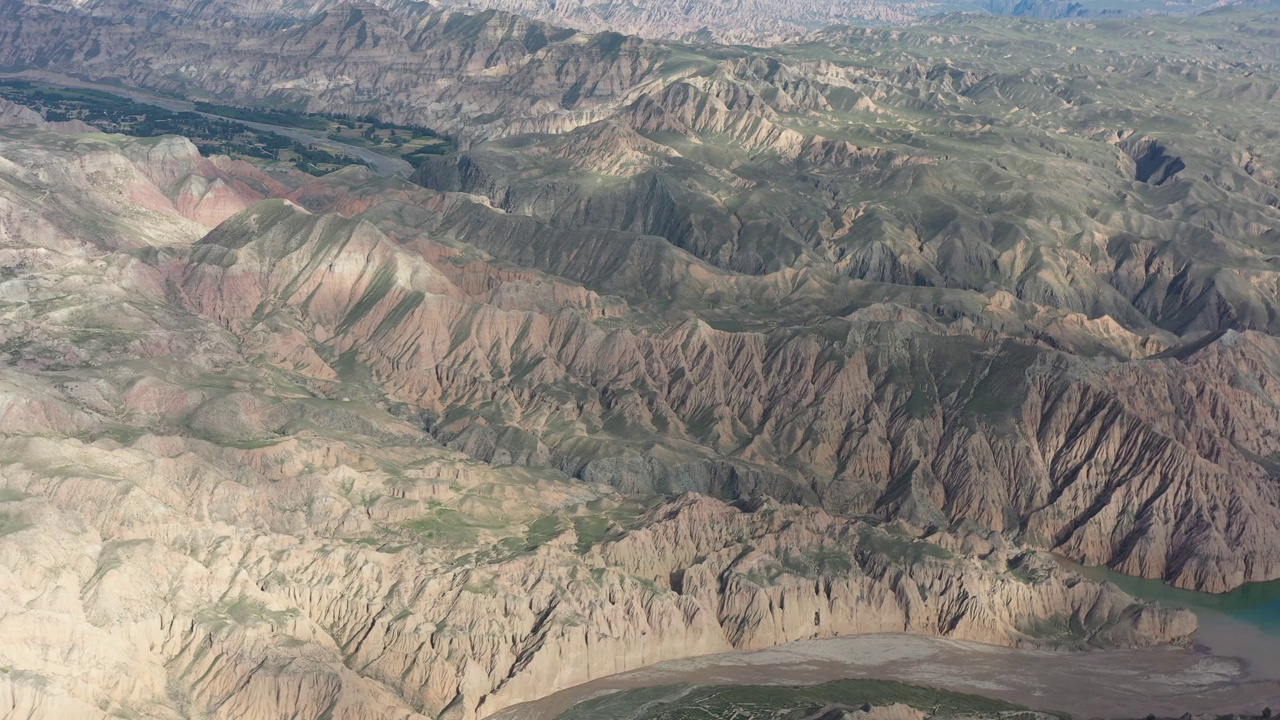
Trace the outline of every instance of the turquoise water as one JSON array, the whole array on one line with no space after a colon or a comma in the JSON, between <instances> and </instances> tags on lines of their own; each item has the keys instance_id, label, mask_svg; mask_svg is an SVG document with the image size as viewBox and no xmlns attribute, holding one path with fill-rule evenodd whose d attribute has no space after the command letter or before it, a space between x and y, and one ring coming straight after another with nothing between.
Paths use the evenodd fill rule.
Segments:
<instances>
[{"instance_id":1,"label":"turquoise water","mask_svg":"<svg viewBox=\"0 0 1280 720\"><path fill-rule=\"evenodd\" d=\"M1268 582L1248 584L1229 593L1213 594L1173 588L1160 581L1123 575L1107 568L1082 566L1064 561L1068 567L1094 580L1108 580L1139 599L1158 601L1166 605L1187 608L1198 613L1218 613L1249 624L1271 635L1280 636L1280 580Z\"/></svg>"}]
</instances>

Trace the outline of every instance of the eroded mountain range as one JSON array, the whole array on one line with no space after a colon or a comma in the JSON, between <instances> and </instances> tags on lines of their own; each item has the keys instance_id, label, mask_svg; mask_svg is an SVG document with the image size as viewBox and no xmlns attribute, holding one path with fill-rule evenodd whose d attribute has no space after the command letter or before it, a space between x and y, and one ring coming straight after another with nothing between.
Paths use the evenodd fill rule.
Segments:
<instances>
[{"instance_id":1,"label":"eroded mountain range","mask_svg":"<svg viewBox=\"0 0 1280 720\"><path fill-rule=\"evenodd\" d=\"M1138 604L1113 586L1084 581L1034 551L982 530L934 531L823 512L760 497L731 504L696 494L662 499L511 462L509 441L483 461L433 440L416 409L371 382L383 370L357 347L392 338L483 362L493 333L547 342L553 325L591 324L622 310L581 287L465 254L476 250L391 222L388 215L432 214L434 202L472 202L352 169L319 180L294 172L265 174L242 162L201 158L185 139L137 140L24 126L0 131L5 266L0 464L0 704L7 717L478 717L589 679L671 658L854 632L909 631L1011 644L1124 646L1184 640L1197 626L1191 613Z\"/></svg>"},{"instance_id":2,"label":"eroded mountain range","mask_svg":"<svg viewBox=\"0 0 1280 720\"><path fill-rule=\"evenodd\" d=\"M547 320L527 326L499 315L429 313L431 285L387 267L358 317L318 333L310 297L286 282L277 301L311 346L356 354L382 392L421 410L434 435L482 460L507 459L634 491L696 490L729 497L754 493L943 527L966 518L1084 560L1211 591L1280 575L1272 545L1280 518L1273 481L1280 444L1276 401L1277 178L1269 163L1274 8L1237 9L1191 19L1056 25L1054 52L1035 53L1042 29L1036 22L988 19L904 30L832 31L809 44L762 51L665 45L610 34L585 36L498 14L407 19L368 6L328 12L289 30L136 19L129 24L23 6L7 12L0 61L245 102L305 102L310 109L381 114L454 132L465 150L421 167L414 180L446 194L431 200L370 199L395 234L428 233L468 244L484 257L561 277L565 294L546 300ZM196 300L231 321L252 307L226 307L227 278L215 277ZM1158 52L1129 50L1133 38L1159 34Z\"/></svg>"},{"instance_id":3,"label":"eroded mountain range","mask_svg":"<svg viewBox=\"0 0 1280 720\"><path fill-rule=\"evenodd\" d=\"M411 180L351 168L319 178L198 153L187 140L107 137L6 104L0 141L0 349L0 568L3 603L0 692L23 716L278 717L286 706L333 717L476 717L600 675L675 657L860 631L909 631L1016 645L1138 645L1186 639L1196 622L1057 568L1046 551L1211 592L1280 576L1279 258L1280 184L1274 169L1277 6L1228 8L1196 18L1052 24L989 17L886 30L831 29L806 42L764 50L572 32L507 15L337 5L302 21L271 11L230 20L140 4L63 8L6 2L0 8L0 66L247 105L279 104L428 125L455 136L461 151L423 163Z\"/></svg>"}]
</instances>

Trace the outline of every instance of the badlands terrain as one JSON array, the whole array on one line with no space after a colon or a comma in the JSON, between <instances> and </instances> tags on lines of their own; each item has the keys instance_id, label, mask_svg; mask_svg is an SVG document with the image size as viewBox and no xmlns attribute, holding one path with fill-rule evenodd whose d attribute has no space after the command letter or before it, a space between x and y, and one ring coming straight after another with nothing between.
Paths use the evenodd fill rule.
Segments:
<instances>
[{"instance_id":1,"label":"badlands terrain","mask_svg":"<svg viewBox=\"0 0 1280 720\"><path fill-rule=\"evenodd\" d=\"M0 100L0 718L481 718L595 679L681 658L861 633L910 633L1038 650L1189 644L1198 625L1191 612L1144 602L1064 568L1051 554L1212 593L1280 576L1280 179L1276 172L1280 5L1247 3L1188 18L1047 21L962 14L896 28L835 27L766 49L575 31L491 10L474 15L394 3L320 6L95 2L80 6L0 0L0 70L33 78L128 86L177 99L378 119L445 133L458 150L422 159L411 174L352 165L317 177L266 159L203 154L185 137L126 137Z\"/></svg>"},{"instance_id":2,"label":"badlands terrain","mask_svg":"<svg viewBox=\"0 0 1280 720\"><path fill-rule=\"evenodd\" d=\"M608 34L585 36L495 13L409 19L368 6L331 11L289 29L246 21L233 26L141 14L128 23L22 5L0 17L0 64L124 81L156 90L247 103L273 103L429 125L454 136L462 150L421 163L410 184L370 179L325 192L331 211L364 216L404 247L419 235L464 247L453 262L465 291L506 297L485 268L532 286L541 321L531 324L488 309L436 313L437 281L376 257L368 269L318 265L325 289L354 286L359 314L330 318L300 281L225 255L188 273L184 303L244 337L275 317L296 331L299 350L361 366L378 394L409 407L435 439L480 461L525 465L632 493L698 492L727 499L757 496L942 528L966 522L1081 561L1214 592L1280 576L1278 351L1280 189L1273 163L1277 10L1266 5L1226 9L1194 18L1068 24L982 18L897 30L831 30L805 44L764 51L662 44ZM222 232L256 232L267 224L289 249L314 231L287 210L262 208ZM306 249L281 256L286 268L314 261Z\"/></svg>"},{"instance_id":3,"label":"badlands terrain","mask_svg":"<svg viewBox=\"0 0 1280 720\"><path fill-rule=\"evenodd\" d=\"M0 697L8 717L476 717L586 680L672 658L848 633L894 631L944 635L1012 645L1129 646L1185 640L1197 625L1191 613L1139 604L1113 586L1085 581L1037 552L985 530L930 531L868 517L848 518L755 495L732 503L694 493L663 497L580 479L510 456L513 440L497 436L485 461L436 439L428 405L396 401L360 348L397 339L463 363L434 369L443 381L503 345L569 343L575 327L626 317L626 305L531 270L518 271L481 258L476 249L402 225L395 219L440 212L439 203L474 202L352 169L318 179L299 173L264 173L241 161L202 158L184 138L138 139L54 130L10 106L3 135L4 346L0 538ZM565 387L543 411L550 424L586 401ZM530 361L513 372L536 377L546 373Z\"/></svg>"}]
</instances>

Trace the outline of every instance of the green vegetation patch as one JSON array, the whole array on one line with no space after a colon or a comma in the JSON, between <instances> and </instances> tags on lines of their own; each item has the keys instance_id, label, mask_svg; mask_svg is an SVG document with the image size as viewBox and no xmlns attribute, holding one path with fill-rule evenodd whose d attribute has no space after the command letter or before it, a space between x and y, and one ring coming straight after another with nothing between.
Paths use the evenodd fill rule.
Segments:
<instances>
[{"instance_id":1,"label":"green vegetation patch","mask_svg":"<svg viewBox=\"0 0 1280 720\"><path fill-rule=\"evenodd\" d=\"M835 548L822 547L814 550L786 555L782 560L782 567L794 574L807 577L836 576L848 575L852 570L854 565L850 555L846 552Z\"/></svg>"},{"instance_id":2,"label":"green vegetation patch","mask_svg":"<svg viewBox=\"0 0 1280 720\"><path fill-rule=\"evenodd\" d=\"M0 487L0 503L17 502L27 499L31 495L15 489L4 487Z\"/></svg>"},{"instance_id":3,"label":"green vegetation patch","mask_svg":"<svg viewBox=\"0 0 1280 720\"><path fill-rule=\"evenodd\" d=\"M1090 635L1088 630L1079 619L1073 615L1060 615L1038 620L1019 629L1028 635L1037 639L1047 646L1069 649L1082 649L1087 646Z\"/></svg>"},{"instance_id":4,"label":"green vegetation patch","mask_svg":"<svg viewBox=\"0 0 1280 720\"><path fill-rule=\"evenodd\" d=\"M0 537L18 532L30 527L30 524L14 513L0 512Z\"/></svg>"},{"instance_id":5,"label":"green vegetation patch","mask_svg":"<svg viewBox=\"0 0 1280 720\"><path fill-rule=\"evenodd\" d=\"M926 558L949 559L953 558L954 554L939 545L912 537L893 528L867 528L861 533L859 547L884 556L894 561L904 564L917 564Z\"/></svg>"},{"instance_id":6,"label":"green vegetation patch","mask_svg":"<svg viewBox=\"0 0 1280 720\"><path fill-rule=\"evenodd\" d=\"M546 515L529 524L525 537L526 545L531 549L541 546L563 534L565 528L560 519L554 515Z\"/></svg>"},{"instance_id":7,"label":"green vegetation patch","mask_svg":"<svg viewBox=\"0 0 1280 720\"><path fill-rule=\"evenodd\" d=\"M463 547L473 545L478 542L480 529L498 530L503 526L485 522L463 514L451 508L439 507L432 510L428 515L403 523L401 527L416 534L429 544L450 547Z\"/></svg>"},{"instance_id":8,"label":"green vegetation patch","mask_svg":"<svg viewBox=\"0 0 1280 720\"><path fill-rule=\"evenodd\" d=\"M586 554L592 546L617 538L637 522L640 517L654 502L654 498L631 498L614 508L596 510L590 514L576 516L571 519L578 541L576 547L578 554Z\"/></svg>"},{"instance_id":9,"label":"green vegetation patch","mask_svg":"<svg viewBox=\"0 0 1280 720\"><path fill-rule=\"evenodd\" d=\"M449 154L456 150L456 143L451 139L426 126L385 122L372 115L356 116L338 113L319 113L280 108L248 107L197 101L194 105L197 111L246 122L292 128L320 134L332 141L369 149L390 157L401 157L417 168L431 157Z\"/></svg>"},{"instance_id":10,"label":"green vegetation patch","mask_svg":"<svg viewBox=\"0 0 1280 720\"><path fill-rule=\"evenodd\" d=\"M527 526L523 535L511 535L503 538L474 553L458 559L463 562L474 562L481 565L499 564L533 551L564 533L567 528L566 524L556 515L545 515L533 521ZM455 542L459 545L463 544L464 534L460 533L455 536ZM481 526L472 522L466 529L473 529ZM431 528L426 531L431 533L437 527L425 526ZM499 526L482 526L497 530Z\"/></svg>"},{"instance_id":11,"label":"green vegetation patch","mask_svg":"<svg viewBox=\"0 0 1280 720\"><path fill-rule=\"evenodd\" d=\"M204 624L222 627L233 625L246 626L268 624L274 627L282 627L299 614L297 610L274 611L267 608L265 604L259 601L243 597L233 600L225 601L206 608L198 614L197 619Z\"/></svg>"},{"instance_id":12,"label":"green vegetation patch","mask_svg":"<svg viewBox=\"0 0 1280 720\"><path fill-rule=\"evenodd\" d=\"M197 112L212 114L243 121L320 131L329 129L329 122L315 114L285 109L263 109L196 101L194 105Z\"/></svg>"},{"instance_id":13,"label":"green vegetation patch","mask_svg":"<svg viewBox=\"0 0 1280 720\"><path fill-rule=\"evenodd\" d=\"M572 521L578 538L577 550L581 555L589 551L591 547L605 540L613 523L603 514L578 517L574 517Z\"/></svg>"}]
</instances>

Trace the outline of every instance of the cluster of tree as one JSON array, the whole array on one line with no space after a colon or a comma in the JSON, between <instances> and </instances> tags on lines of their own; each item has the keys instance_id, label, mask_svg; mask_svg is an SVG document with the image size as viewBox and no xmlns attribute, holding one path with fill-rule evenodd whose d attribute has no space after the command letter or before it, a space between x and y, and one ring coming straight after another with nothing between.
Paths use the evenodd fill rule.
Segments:
<instances>
[{"instance_id":1,"label":"cluster of tree","mask_svg":"<svg viewBox=\"0 0 1280 720\"><path fill-rule=\"evenodd\" d=\"M318 131L328 130L331 124L335 123L349 129L363 129L362 136L371 140L379 131L388 130L394 138L396 132L413 138L424 137L449 140L449 138L426 126L414 124L399 124L386 122L370 114L355 116L343 113L321 113L275 108L258 108L197 101L195 107L197 111L248 122L253 122Z\"/></svg>"},{"instance_id":2,"label":"cluster of tree","mask_svg":"<svg viewBox=\"0 0 1280 720\"><path fill-rule=\"evenodd\" d=\"M414 137L427 137L450 140L447 136L441 134L431 128L415 124L397 124L385 122L372 115L365 115L355 118L356 122L368 125L369 131L375 132L386 129L393 132L398 131L405 132Z\"/></svg>"},{"instance_id":3,"label":"cluster of tree","mask_svg":"<svg viewBox=\"0 0 1280 720\"><path fill-rule=\"evenodd\" d=\"M243 121L297 128L313 131L326 131L326 137L337 142L351 142L353 138L342 135L342 128L361 131L360 137L371 145L383 145L389 142L399 148L419 138L430 138L438 141L416 149L403 156L416 167L431 156L448 154L457 148L452 139L425 125L389 123L371 114L357 115L338 113L320 113L274 108L257 108L227 105L199 101L195 103L197 111Z\"/></svg>"},{"instance_id":4,"label":"cluster of tree","mask_svg":"<svg viewBox=\"0 0 1280 720\"><path fill-rule=\"evenodd\" d=\"M438 144L428 145L418 149L411 153L403 155L403 158L411 164L416 169L428 161L432 157L437 156L446 155L452 152L454 148L451 144Z\"/></svg>"},{"instance_id":5,"label":"cluster of tree","mask_svg":"<svg viewBox=\"0 0 1280 720\"><path fill-rule=\"evenodd\" d=\"M358 165L369 166L365 161L342 154L335 154L318 147L307 146L299 142L294 142L289 149L299 157L295 164L299 169L314 175L322 175L328 172L319 166L323 165Z\"/></svg>"},{"instance_id":6,"label":"cluster of tree","mask_svg":"<svg viewBox=\"0 0 1280 720\"><path fill-rule=\"evenodd\" d=\"M195 111L236 119L242 121L319 131L326 131L330 122L317 114L284 109L252 108L195 101Z\"/></svg>"},{"instance_id":7,"label":"cluster of tree","mask_svg":"<svg viewBox=\"0 0 1280 720\"><path fill-rule=\"evenodd\" d=\"M56 122L74 119L123 122L147 113L148 107L130 100L99 91L36 85L28 81L13 80L0 85L0 97L31 107L42 113L48 120Z\"/></svg>"}]
</instances>

